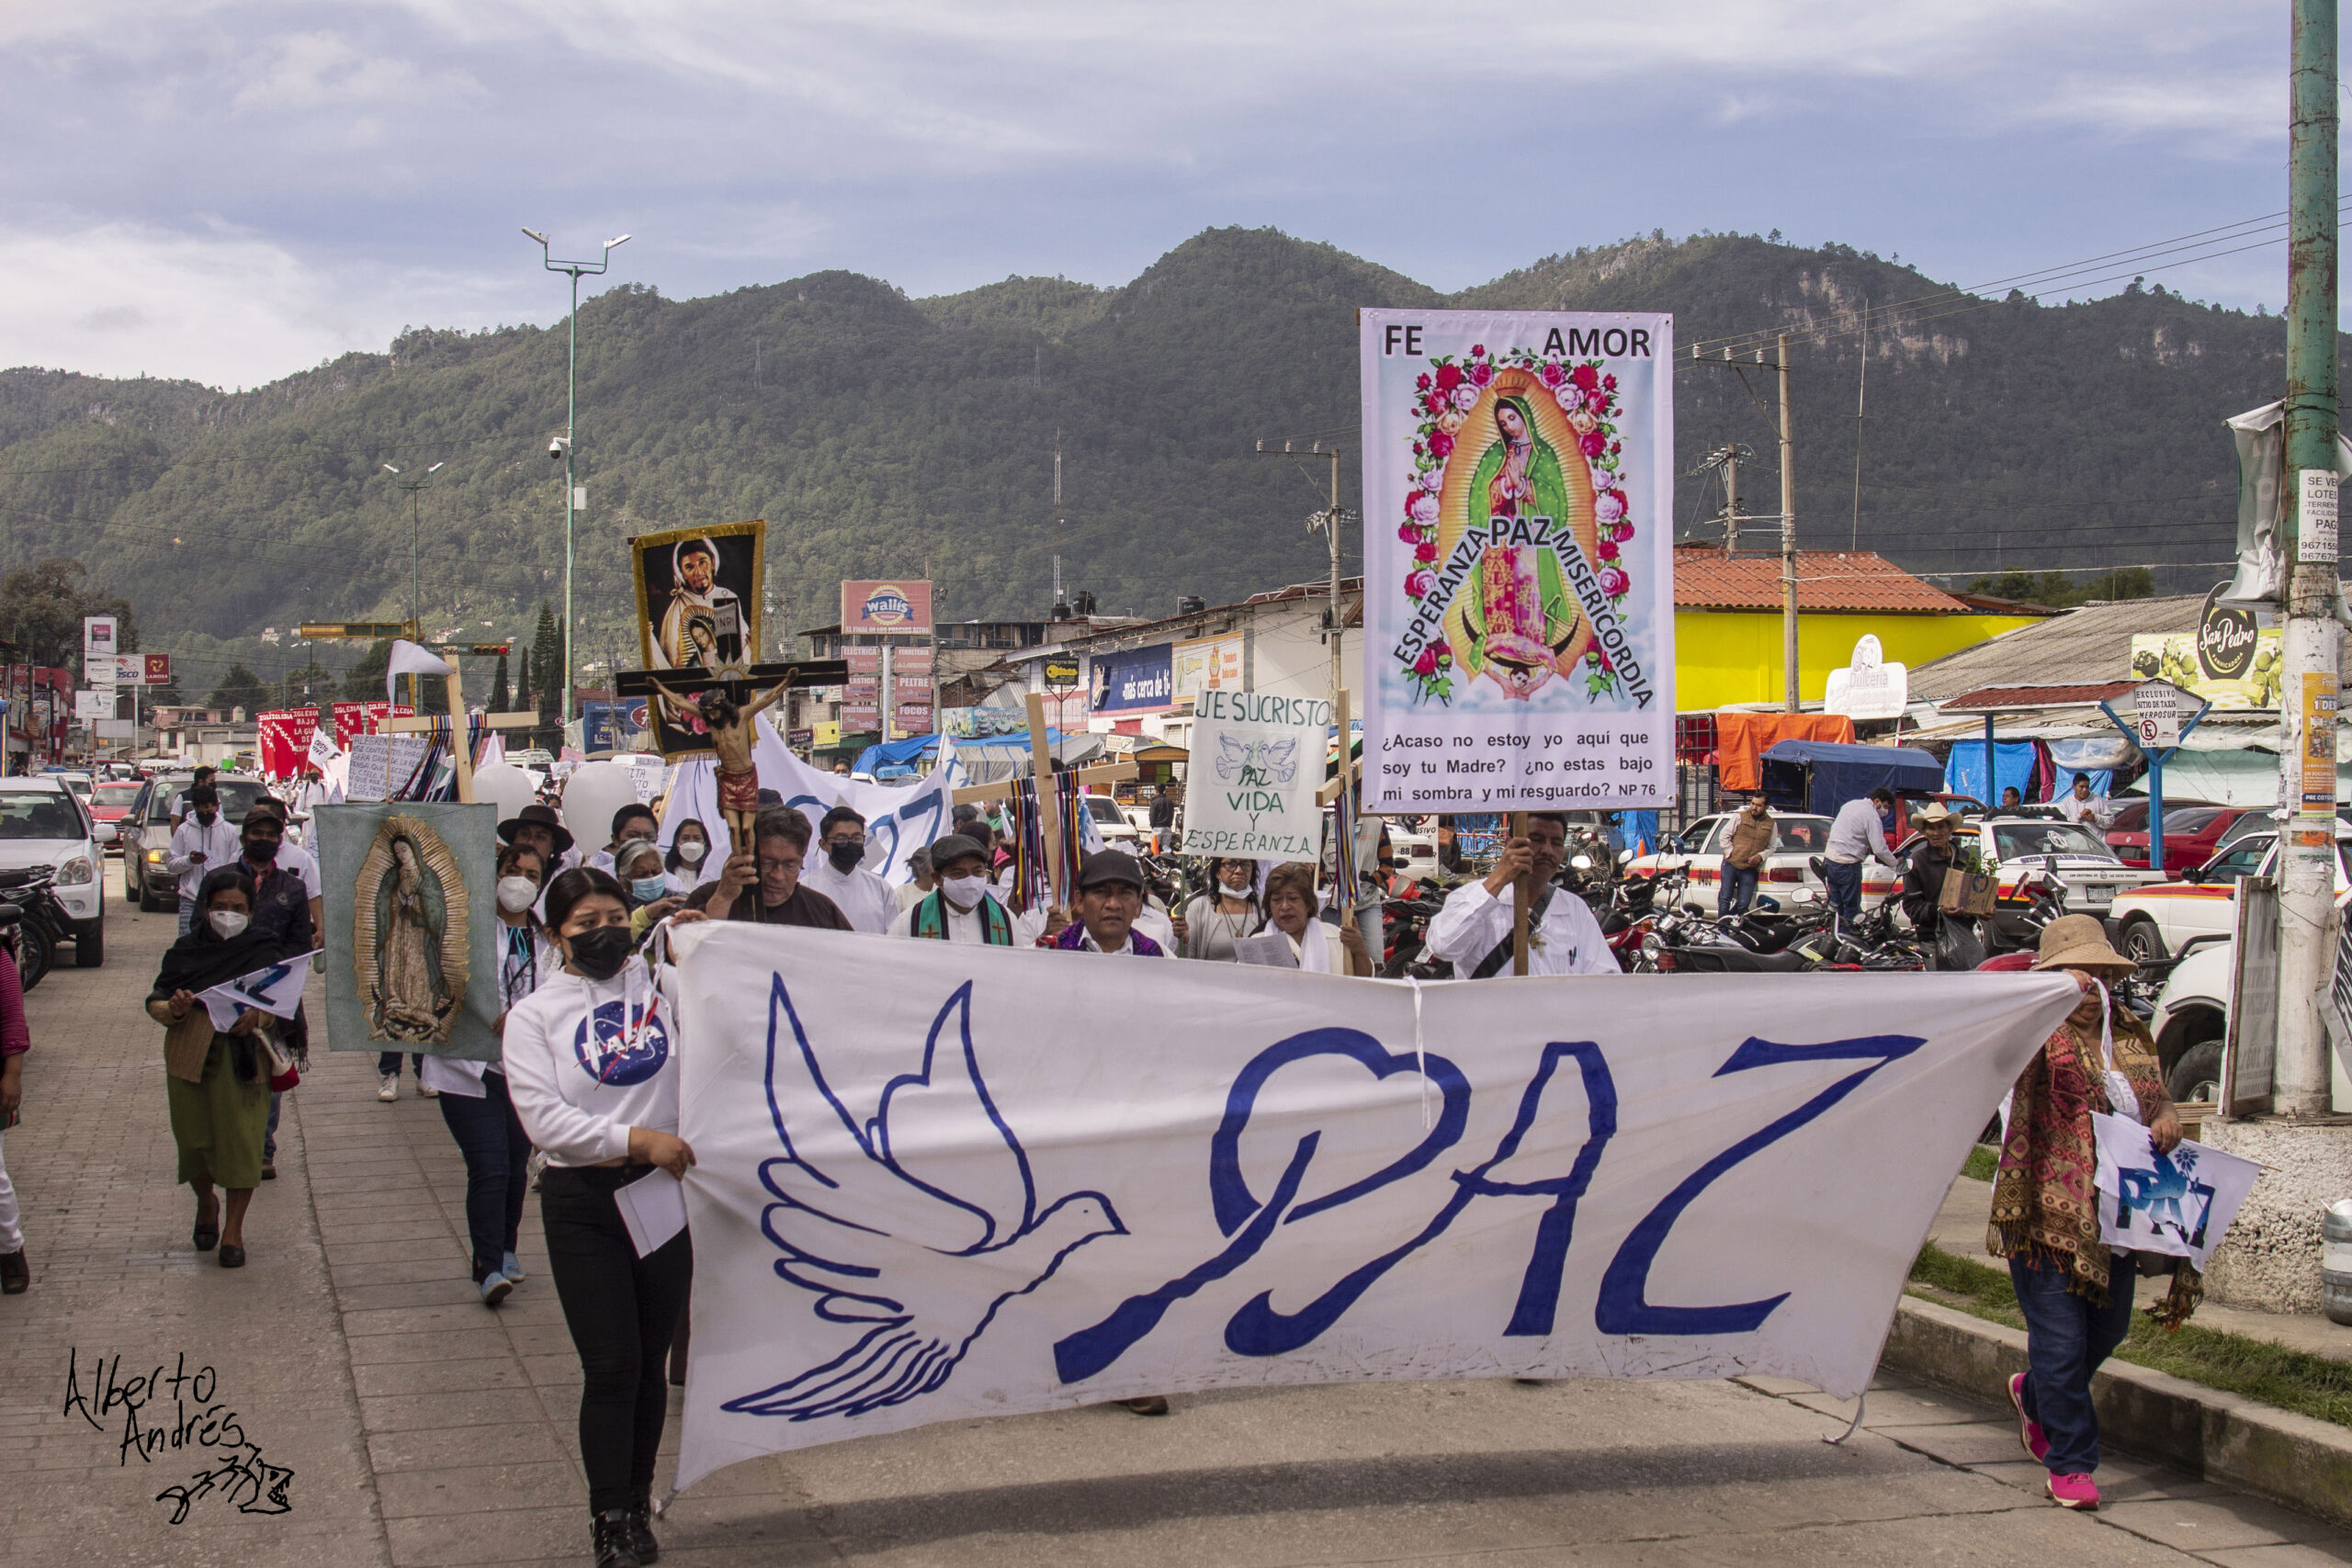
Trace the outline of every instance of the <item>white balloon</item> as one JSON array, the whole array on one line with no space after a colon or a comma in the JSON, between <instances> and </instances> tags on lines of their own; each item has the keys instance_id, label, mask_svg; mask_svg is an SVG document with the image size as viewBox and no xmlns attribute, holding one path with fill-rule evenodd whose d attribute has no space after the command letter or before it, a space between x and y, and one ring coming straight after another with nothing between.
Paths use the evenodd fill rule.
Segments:
<instances>
[{"instance_id":1,"label":"white balloon","mask_svg":"<svg viewBox=\"0 0 2352 1568\"><path fill-rule=\"evenodd\" d=\"M477 770L474 775L474 793L477 801L495 805L499 821L507 821L536 798L536 788L529 772L513 763L496 762Z\"/></svg>"},{"instance_id":2,"label":"white balloon","mask_svg":"<svg viewBox=\"0 0 2352 1568\"><path fill-rule=\"evenodd\" d=\"M582 763L565 782L560 814L567 829L571 832L583 857L605 847L610 841L613 816L623 807L639 802L634 768L610 760Z\"/></svg>"}]
</instances>

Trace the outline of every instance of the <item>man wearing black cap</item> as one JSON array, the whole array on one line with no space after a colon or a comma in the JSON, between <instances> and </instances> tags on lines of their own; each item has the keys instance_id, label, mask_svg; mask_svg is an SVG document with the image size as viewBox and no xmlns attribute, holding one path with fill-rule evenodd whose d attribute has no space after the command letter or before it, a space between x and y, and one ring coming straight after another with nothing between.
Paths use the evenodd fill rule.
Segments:
<instances>
[{"instance_id":1,"label":"man wearing black cap","mask_svg":"<svg viewBox=\"0 0 2352 1568\"><path fill-rule=\"evenodd\" d=\"M1105 850L1086 858L1079 874L1073 901L1076 920L1067 920L1061 910L1053 911L1040 942L1061 950L1143 956L1166 956L1163 947L1134 927L1143 909L1145 882L1138 862L1122 851Z\"/></svg>"},{"instance_id":2,"label":"man wearing black cap","mask_svg":"<svg viewBox=\"0 0 2352 1568\"><path fill-rule=\"evenodd\" d=\"M889 934L977 945L1008 946L1034 944L1044 922L1036 911L1015 916L990 894L987 874L987 853L977 840L960 834L949 834L929 846L937 883L933 890L914 901L893 921Z\"/></svg>"}]
</instances>

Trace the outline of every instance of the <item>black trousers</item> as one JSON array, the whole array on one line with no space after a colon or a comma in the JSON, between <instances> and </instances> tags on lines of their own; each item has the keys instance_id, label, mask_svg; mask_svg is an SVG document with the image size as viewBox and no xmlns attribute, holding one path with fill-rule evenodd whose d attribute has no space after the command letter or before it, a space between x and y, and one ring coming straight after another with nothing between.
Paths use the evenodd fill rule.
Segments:
<instances>
[{"instance_id":1,"label":"black trousers","mask_svg":"<svg viewBox=\"0 0 2352 1568\"><path fill-rule=\"evenodd\" d=\"M580 1446L594 1513L647 1503L666 1415L665 1356L691 1280L691 1237L684 1231L648 1258L638 1258L612 1195L620 1186L647 1174L650 1168L548 1168L541 1175L542 1220L553 1279L585 1375L580 1414Z\"/></svg>"},{"instance_id":2,"label":"black trousers","mask_svg":"<svg viewBox=\"0 0 2352 1568\"><path fill-rule=\"evenodd\" d=\"M472 1278L477 1286L503 1267L504 1254L515 1250L527 1188L528 1139L512 1105L504 1073L486 1070L481 1077L484 1092L477 1099L445 1091L437 1100L441 1113L467 1163L468 1179L466 1206L472 1257Z\"/></svg>"}]
</instances>

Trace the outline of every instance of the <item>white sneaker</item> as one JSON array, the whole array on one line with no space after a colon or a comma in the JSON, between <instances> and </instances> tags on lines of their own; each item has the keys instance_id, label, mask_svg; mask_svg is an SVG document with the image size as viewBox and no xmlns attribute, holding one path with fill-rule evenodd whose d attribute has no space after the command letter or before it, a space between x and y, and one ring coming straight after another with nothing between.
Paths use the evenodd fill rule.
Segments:
<instances>
[{"instance_id":1,"label":"white sneaker","mask_svg":"<svg viewBox=\"0 0 2352 1568\"><path fill-rule=\"evenodd\" d=\"M383 1102L392 1102L397 1100L399 1078L397 1074L381 1075L377 1099Z\"/></svg>"},{"instance_id":2,"label":"white sneaker","mask_svg":"<svg viewBox=\"0 0 2352 1568\"><path fill-rule=\"evenodd\" d=\"M421 1081L417 1084L416 1092L418 1097L430 1100L438 1098L438 1091L427 1086Z\"/></svg>"}]
</instances>

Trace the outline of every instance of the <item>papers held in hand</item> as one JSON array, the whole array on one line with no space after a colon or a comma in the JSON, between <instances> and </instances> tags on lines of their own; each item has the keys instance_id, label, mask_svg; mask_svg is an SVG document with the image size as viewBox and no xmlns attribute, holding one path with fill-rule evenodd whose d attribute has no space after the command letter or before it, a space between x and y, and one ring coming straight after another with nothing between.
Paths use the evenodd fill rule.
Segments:
<instances>
[{"instance_id":1,"label":"papers held in hand","mask_svg":"<svg viewBox=\"0 0 2352 1568\"><path fill-rule=\"evenodd\" d=\"M1234 945L1237 963L1295 970L1299 967L1297 953L1289 937L1277 930L1270 930L1261 934L1235 939Z\"/></svg>"},{"instance_id":2,"label":"papers held in hand","mask_svg":"<svg viewBox=\"0 0 2352 1568\"><path fill-rule=\"evenodd\" d=\"M681 1181L664 1169L657 1168L615 1190L615 1201L639 1257L649 1257L686 1227L687 1219Z\"/></svg>"}]
</instances>

